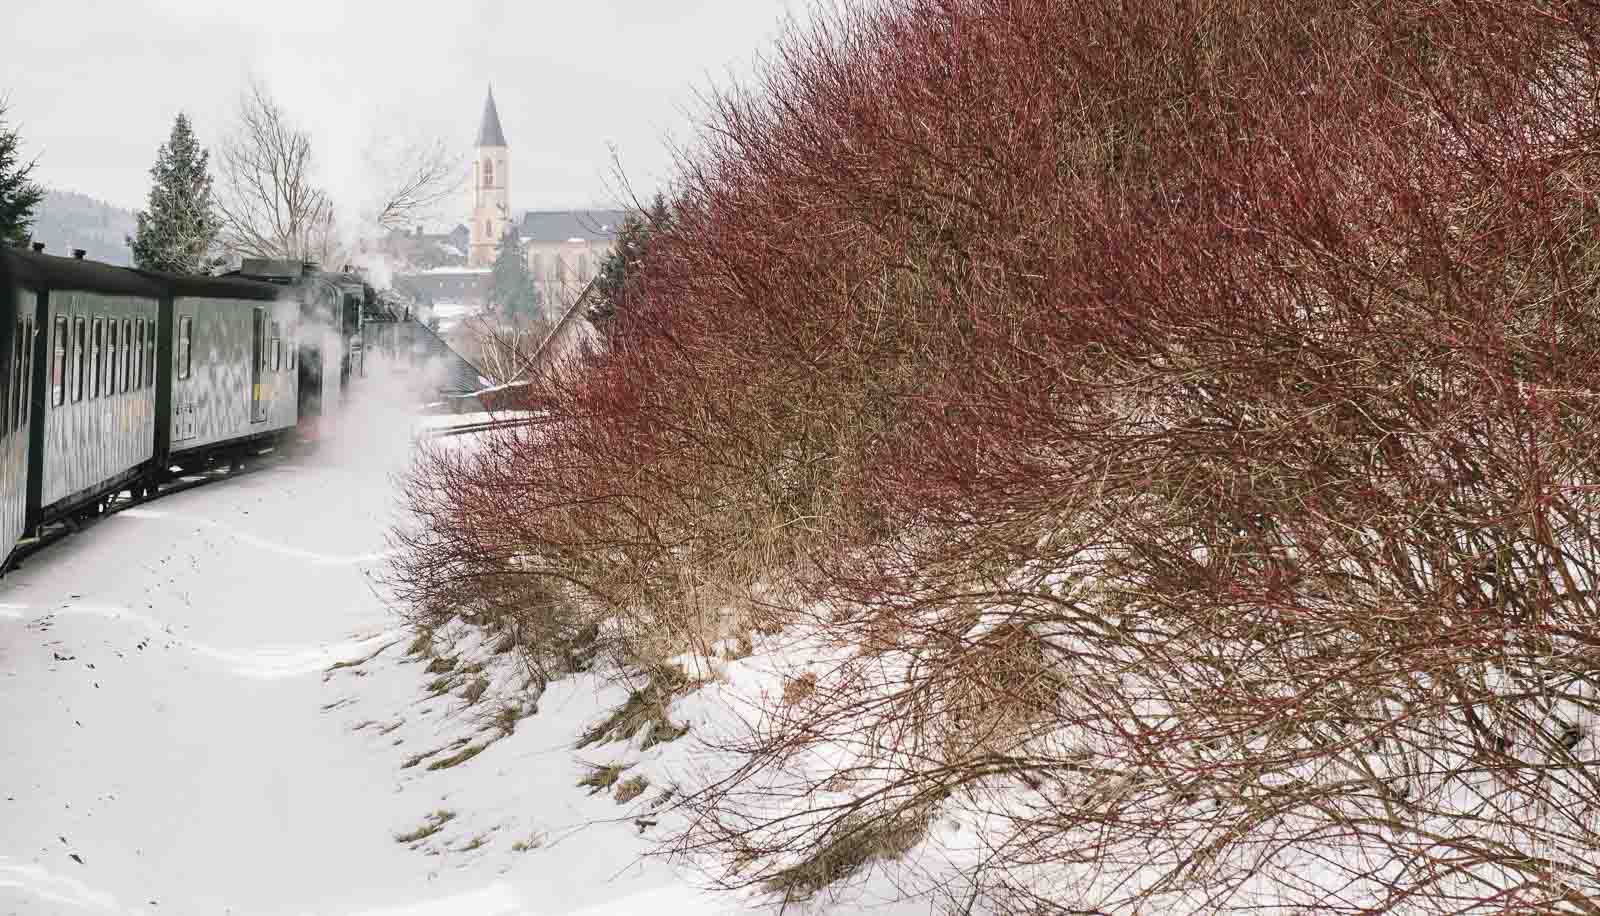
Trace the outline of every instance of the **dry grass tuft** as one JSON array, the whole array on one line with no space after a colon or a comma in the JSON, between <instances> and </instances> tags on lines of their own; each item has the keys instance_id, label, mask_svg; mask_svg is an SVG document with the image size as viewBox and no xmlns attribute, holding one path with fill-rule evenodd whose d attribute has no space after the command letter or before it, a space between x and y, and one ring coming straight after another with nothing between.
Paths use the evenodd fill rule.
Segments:
<instances>
[{"instance_id":1,"label":"dry grass tuft","mask_svg":"<svg viewBox=\"0 0 1600 916\"><path fill-rule=\"evenodd\" d=\"M872 862L897 860L924 838L930 819L929 811L921 810L897 815L868 818L848 818L836 824L831 838L817 846L806 860L777 874L763 885L769 892L782 894L786 902L807 900L821 890L860 871Z\"/></svg>"},{"instance_id":2,"label":"dry grass tuft","mask_svg":"<svg viewBox=\"0 0 1600 916\"><path fill-rule=\"evenodd\" d=\"M649 785L648 779L641 775L637 775L616 785L615 794L615 799L618 804L624 804L633 800L643 793Z\"/></svg>"},{"instance_id":3,"label":"dry grass tuft","mask_svg":"<svg viewBox=\"0 0 1600 916\"><path fill-rule=\"evenodd\" d=\"M429 815L424 824L409 832L395 835L396 842L404 844L414 843L433 835L439 832L445 824L454 819L456 815L453 811L441 809Z\"/></svg>"},{"instance_id":4,"label":"dry grass tuft","mask_svg":"<svg viewBox=\"0 0 1600 916\"><path fill-rule=\"evenodd\" d=\"M517 852L524 852L539 848L542 846L545 840L545 835L539 831L534 831L527 839L515 842L511 847L512 851Z\"/></svg>"},{"instance_id":5,"label":"dry grass tuft","mask_svg":"<svg viewBox=\"0 0 1600 916\"><path fill-rule=\"evenodd\" d=\"M338 670L356 668L367 663L394 645L398 640L385 643L367 656L355 659L338 662L332 665L325 671L325 675L330 675Z\"/></svg>"},{"instance_id":6,"label":"dry grass tuft","mask_svg":"<svg viewBox=\"0 0 1600 916\"><path fill-rule=\"evenodd\" d=\"M433 655L434 645L433 629L426 627L421 627L408 647L405 654L411 656L429 657Z\"/></svg>"},{"instance_id":7,"label":"dry grass tuft","mask_svg":"<svg viewBox=\"0 0 1600 916\"><path fill-rule=\"evenodd\" d=\"M668 717L667 711L672 701L679 693L692 688L693 682L678 668L668 665L653 667L647 674L645 687L631 691L628 699L605 719L585 732L576 744L578 748L613 740L629 740L649 726L644 748L674 740L687 732L688 727L675 725Z\"/></svg>"},{"instance_id":8,"label":"dry grass tuft","mask_svg":"<svg viewBox=\"0 0 1600 916\"><path fill-rule=\"evenodd\" d=\"M619 764L591 765L589 773L579 781L578 786L590 788L590 795L609 790L618 780L622 772L627 769L629 765Z\"/></svg>"},{"instance_id":9,"label":"dry grass tuft","mask_svg":"<svg viewBox=\"0 0 1600 916\"><path fill-rule=\"evenodd\" d=\"M945 694L948 723L944 749L949 759L963 759L974 753L1008 753L1032 735L1035 729L1055 716L1064 684L1047 656L1047 644L1019 624L1006 623L973 641L950 658L942 677L948 678Z\"/></svg>"},{"instance_id":10,"label":"dry grass tuft","mask_svg":"<svg viewBox=\"0 0 1600 916\"><path fill-rule=\"evenodd\" d=\"M798 676L785 679L782 698L784 705L794 705L801 702L815 692L818 680L816 674L812 672L805 672Z\"/></svg>"},{"instance_id":11,"label":"dry grass tuft","mask_svg":"<svg viewBox=\"0 0 1600 916\"><path fill-rule=\"evenodd\" d=\"M456 849L455 852L469 852L481 848L487 844L487 834L479 834L466 843Z\"/></svg>"},{"instance_id":12,"label":"dry grass tuft","mask_svg":"<svg viewBox=\"0 0 1600 916\"><path fill-rule=\"evenodd\" d=\"M473 758L483 751L487 747L489 742L478 744L470 744L451 756L433 762L428 765L427 770L435 771L453 767Z\"/></svg>"},{"instance_id":13,"label":"dry grass tuft","mask_svg":"<svg viewBox=\"0 0 1600 916\"><path fill-rule=\"evenodd\" d=\"M453 748L463 747L471 740L467 738L460 738L447 744L412 756L402 763L401 769L412 768L428 758Z\"/></svg>"},{"instance_id":14,"label":"dry grass tuft","mask_svg":"<svg viewBox=\"0 0 1600 916\"><path fill-rule=\"evenodd\" d=\"M500 731L503 736L509 736L515 732L517 722L537 711L537 704L531 704L526 711L520 702L510 701L501 704L495 711L491 719L493 725Z\"/></svg>"}]
</instances>

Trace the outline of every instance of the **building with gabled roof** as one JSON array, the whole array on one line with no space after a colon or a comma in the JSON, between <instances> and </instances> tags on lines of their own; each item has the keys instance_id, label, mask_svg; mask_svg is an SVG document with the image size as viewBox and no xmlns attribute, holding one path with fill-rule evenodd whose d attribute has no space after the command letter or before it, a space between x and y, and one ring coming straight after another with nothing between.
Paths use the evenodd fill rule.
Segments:
<instances>
[{"instance_id":1,"label":"building with gabled roof","mask_svg":"<svg viewBox=\"0 0 1600 916\"><path fill-rule=\"evenodd\" d=\"M599 271L602 260L612 249L627 211L612 209L532 210L513 212L510 208L509 146L491 86L486 96L477 133L473 166L466 267L484 270L493 266L501 240L509 233L516 233L547 315L560 315ZM430 281L419 293L435 298L470 294L471 301L480 301L487 292L479 281L471 290L451 290Z\"/></svg>"},{"instance_id":2,"label":"building with gabled roof","mask_svg":"<svg viewBox=\"0 0 1600 916\"><path fill-rule=\"evenodd\" d=\"M613 248L617 234L626 215L624 210L537 210L524 212L518 228L535 285L539 289L546 313L552 316L559 315L598 272L602 260Z\"/></svg>"}]
</instances>

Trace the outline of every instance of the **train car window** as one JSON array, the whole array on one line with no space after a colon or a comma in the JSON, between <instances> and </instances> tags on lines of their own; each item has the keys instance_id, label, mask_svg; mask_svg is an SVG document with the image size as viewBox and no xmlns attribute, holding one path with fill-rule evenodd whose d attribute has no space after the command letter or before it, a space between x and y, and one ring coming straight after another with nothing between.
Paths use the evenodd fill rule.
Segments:
<instances>
[{"instance_id":1,"label":"train car window","mask_svg":"<svg viewBox=\"0 0 1600 916\"><path fill-rule=\"evenodd\" d=\"M15 330L10 375L11 386L8 392L7 405L9 412L9 429L14 430L20 428L20 408L22 384L26 377L22 375L23 331L23 321L17 320Z\"/></svg>"},{"instance_id":2,"label":"train car window","mask_svg":"<svg viewBox=\"0 0 1600 916\"><path fill-rule=\"evenodd\" d=\"M144 379L144 350L145 322L143 318L135 320L134 329L135 333L134 340L134 369L133 388L138 389L143 387Z\"/></svg>"},{"instance_id":3,"label":"train car window","mask_svg":"<svg viewBox=\"0 0 1600 916\"><path fill-rule=\"evenodd\" d=\"M17 427L21 428L24 424L24 417L29 393L31 389L30 378L27 373L26 362L28 348L28 339L26 335L26 324L25 320L18 320L18 334L19 339L17 372L19 381L19 389L17 395Z\"/></svg>"},{"instance_id":4,"label":"train car window","mask_svg":"<svg viewBox=\"0 0 1600 916\"><path fill-rule=\"evenodd\" d=\"M155 382L156 337L156 321L152 319L146 326L145 358L146 362L145 382L146 386L153 386Z\"/></svg>"},{"instance_id":5,"label":"train car window","mask_svg":"<svg viewBox=\"0 0 1600 916\"><path fill-rule=\"evenodd\" d=\"M73 328L72 399L74 403L81 402L84 396L87 371L87 331L88 327L85 317L75 317Z\"/></svg>"},{"instance_id":6,"label":"train car window","mask_svg":"<svg viewBox=\"0 0 1600 916\"><path fill-rule=\"evenodd\" d=\"M98 317L93 320L91 339L90 372L91 376L89 397L94 398L100 395L103 383L104 374L103 367L105 351L104 345L105 337L104 319Z\"/></svg>"},{"instance_id":7,"label":"train car window","mask_svg":"<svg viewBox=\"0 0 1600 916\"><path fill-rule=\"evenodd\" d=\"M123 370L121 378L121 390L125 392L131 390L136 369L134 328L132 319L124 319L122 331L122 348Z\"/></svg>"},{"instance_id":8,"label":"train car window","mask_svg":"<svg viewBox=\"0 0 1600 916\"><path fill-rule=\"evenodd\" d=\"M16 368L18 383L16 395L16 427L20 429L23 425L31 388L31 378L28 372L28 356L31 349L31 340L27 334L27 321L18 319L17 326Z\"/></svg>"},{"instance_id":9,"label":"train car window","mask_svg":"<svg viewBox=\"0 0 1600 916\"><path fill-rule=\"evenodd\" d=\"M270 355L267 348L265 308L256 308L254 312L254 321L252 329L252 344L257 364L257 374L266 369L268 365Z\"/></svg>"},{"instance_id":10,"label":"train car window","mask_svg":"<svg viewBox=\"0 0 1600 916\"><path fill-rule=\"evenodd\" d=\"M64 403L66 357L67 318L57 316L54 327L51 404L58 405Z\"/></svg>"},{"instance_id":11,"label":"train car window","mask_svg":"<svg viewBox=\"0 0 1600 916\"><path fill-rule=\"evenodd\" d=\"M129 391L132 374L132 364L131 360L133 353L132 324L131 319L124 318L122 322L122 339L121 348L122 372L120 382L120 390L124 392Z\"/></svg>"},{"instance_id":12,"label":"train car window","mask_svg":"<svg viewBox=\"0 0 1600 916\"><path fill-rule=\"evenodd\" d=\"M16 340L11 347L11 403L14 407L11 411L11 429L22 429L22 389L27 388L27 373L22 370L22 353L27 349L22 336L22 319L17 319L16 324Z\"/></svg>"},{"instance_id":13,"label":"train car window","mask_svg":"<svg viewBox=\"0 0 1600 916\"><path fill-rule=\"evenodd\" d=\"M22 362L22 382L23 388L20 407L21 417L19 422L23 425L27 424L31 406L31 361L33 349L33 322L29 320L24 323L24 344Z\"/></svg>"},{"instance_id":14,"label":"train car window","mask_svg":"<svg viewBox=\"0 0 1600 916\"><path fill-rule=\"evenodd\" d=\"M106 395L115 394L118 390L117 381L121 367L119 325L117 319L109 320L108 365L108 371L105 383L105 391Z\"/></svg>"},{"instance_id":15,"label":"train car window","mask_svg":"<svg viewBox=\"0 0 1600 916\"><path fill-rule=\"evenodd\" d=\"M30 319L27 324L27 345L25 349L25 376L28 380L25 392L23 412L24 416L25 425L31 416L31 400L32 357L34 350L33 338L37 332L34 321Z\"/></svg>"},{"instance_id":16,"label":"train car window","mask_svg":"<svg viewBox=\"0 0 1600 916\"><path fill-rule=\"evenodd\" d=\"M134 335L135 328L132 319L123 319L123 364L122 391L128 391L133 388L138 366L136 359L136 339Z\"/></svg>"},{"instance_id":17,"label":"train car window","mask_svg":"<svg viewBox=\"0 0 1600 916\"><path fill-rule=\"evenodd\" d=\"M120 370L119 374L113 376L112 387L114 391L124 392L128 389L127 380L129 376L132 343L130 322L126 319L121 322L122 327L120 336L117 340L119 345L117 366ZM114 332L118 322L113 319L112 323Z\"/></svg>"},{"instance_id":18,"label":"train car window","mask_svg":"<svg viewBox=\"0 0 1600 916\"><path fill-rule=\"evenodd\" d=\"M7 398L11 408L11 429L18 429L22 424L22 380L27 377L22 374L22 319L16 321L16 336L11 344L11 397Z\"/></svg>"},{"instance_id":19,"label":"train car window","mask_svg":"<svg viewBox=\"0 0 1600 916\"><path fill-rule=\"evenodd\" d=\"M17 379L20 353L16 345L14 338L12 357L8 371L4 376L0 376L0 435L8 435L15 426L16 411ZM20 320L17 328L20 333Z\"/></svg>"},{"instance_id":20,"label":"train car window","mask_svg":"<svg viewBox=\"0 0 1600 916\"><path fill-rule=\"evenodd\" d=\"M271 346L271 367L274 372L280 372L282 368L282 349L281 326L279 322L275 321L270 324Z\"/></svg>"},{"instance_id":21,"label":"train car window","mask_svg":"<svg viewBox=\"0 0 1600 916\"><path fill-rule=\"evenodd\" d=\"M192 317L182 317L179 322L177 349L175 364L177 368L177 377L181 380L189 378L191 373Z\"/></svg>"}]
</instances>

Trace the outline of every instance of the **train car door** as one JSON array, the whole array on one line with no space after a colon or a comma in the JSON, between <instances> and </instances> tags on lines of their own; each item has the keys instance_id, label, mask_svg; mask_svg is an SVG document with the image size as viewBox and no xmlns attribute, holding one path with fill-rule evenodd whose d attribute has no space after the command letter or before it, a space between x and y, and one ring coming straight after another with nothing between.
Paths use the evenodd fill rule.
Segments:
<instances>
[{"instance_id":1,"label":"train car door","mask_svg":"<svg viewBox=\"0 0 1600 916\"><path fill-rule=\"evenodd\" d=\"M251 422L261 422L267 420L268 399L262 396L263 369L265 364L266 311L264 307L253 308L252 335L251 389Z\"/></svg>"},{"instance_id":2,"label":"train car door","mask_svg":"<svg viewBox=\"0 0 1600 916\"><path fill-rule=\"evenodd\" d=\"M180 314L177 319L173 374L173 414L172 441L183 441L197 436L198 419L195 409L193 374L193 357L194 341L193 336L194 316Z\"/></svg>"}]
</instances>

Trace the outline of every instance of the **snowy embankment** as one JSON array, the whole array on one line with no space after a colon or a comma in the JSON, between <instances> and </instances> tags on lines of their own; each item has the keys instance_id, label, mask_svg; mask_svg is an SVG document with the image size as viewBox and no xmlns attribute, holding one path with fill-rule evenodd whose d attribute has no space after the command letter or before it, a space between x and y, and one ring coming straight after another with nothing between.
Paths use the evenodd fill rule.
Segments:
<instances>
[{"instance_id":1,"label":"snowy embankment","mask_svg":"<svg viewBox=\"0 0 1600 916\"><path fill-rule=\"evenodd\" d=\"M621 743L575 751L574 738L625 696L623 690L586 675L561 681L522 705L512 656L489 657L480 676L495 688L473 701L462 688L430 693L432 676L372 577L382 566L394 499L392 475L408 460L407 418L387 415L345 432L344 446L120 513L35 556L0 583L0 714L7 726L0 747L0 913L204 913L365 915L743 912L750 902L707 896L660 860L641 860L651 841L649 826L635 823L651 792L620 806L611 790L590 795L576 785L596 762L692 755L686 740L639 754Z\"/></svg>"}]
</instances>

